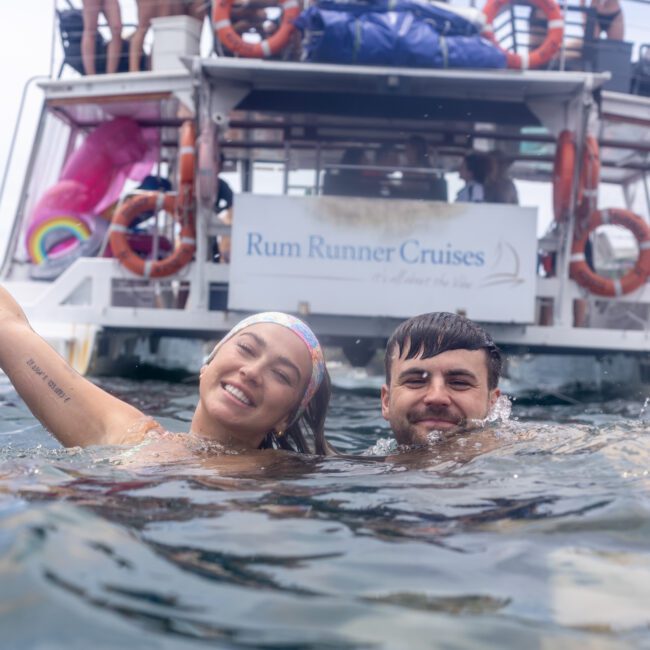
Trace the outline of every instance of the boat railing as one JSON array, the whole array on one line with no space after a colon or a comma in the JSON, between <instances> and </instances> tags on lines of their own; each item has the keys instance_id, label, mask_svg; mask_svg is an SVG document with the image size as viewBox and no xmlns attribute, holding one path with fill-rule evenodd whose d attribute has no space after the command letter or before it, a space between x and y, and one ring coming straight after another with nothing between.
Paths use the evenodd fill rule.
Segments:
<instances>
[{"instance_id":1,"label":"boat railing","mask_svg":"<svg viewBox=\"0 0 650 650\"><path fill-rule=\"evenodd\" d=\"M545 66L547 70L598 72L610 72L612 78L603 88L618 92L649 95L650 89L650 71L643 54L648 52L641 46L637 60L633 61L635 42L598 37L598 10L593 6L586 7L575 3L559 0L564 19L564 34L560 50ZM504 49L519 54L532 51L541 45L547 34L546 19L544 13L527 3L515 0L508 9L501 12L493 23L496 42ZM629 0L637 4L648 4L647 0ZM636 32L640 26L635 26Z\"/></svg>"},{"instance_id":2,"label":"boat railing","mask_svg":"<svg viewBox=\"0 0 650 650\"><path fill-rule=\"evenodd\" d=\"M560 53L547 64L548 68L558 70L577 69L588 70L589 62L585 60L585 45L596 40L593 35L596 23L596 8L561 3L564 16L564 36ZM528 4L519 4L513 3L508 11L502 12L497 19L494 29L496 39L501 47L519 53L535 49L545 39L546 31L544 14Z\"/></svg>"},{"instance_id":3,"label":"boat railing","mask_svg":"<svg viewBox=\"0 0 650 650\"><path fill-rule=\"evenodd\" d=\"M633 79L634 72L640 66L632 62L632 43L607 39L598 39L595 35L597 20L596 9L563 0L560 4L564 17L564 37L560 52L546 64L546 69L558 71L579 71L595 72L610 71L612 75L610 89L620 92L644 91L650 83L648 79ZM546 32L544 13L520 0L513 0L506 10L499 13L494 22L495 39L502 48L518 53L534 50L544 40ZM68 28L68 33L61 33L61 17L67 13L74 12L81 14L80 9L70 0L55 0L55 32L59 32L64 58L58 70L59 78L67 63L83 75L83 68L79 47L82 31ZM101 13L98 28L97 62L100 69L106 60L106 42L109 38L109 27ZM209 51L215 56L226 55L212 29L203 29L204 40L209 32L210 43L202 42L201 50L204 54ZM124 21L123 26L124 30L122 60L119 71L128 71L129 32L138 26L132 22ZM155 35L151 29L147 35L146 48L151 47ZM288 59L297 60L297 49ZM77 43L76 48L69 47L73 41ZM308 6L309 2L304 0L303 5Z\"/></svg>"},{"instance_id":4,"label":"boat railing","mask_svg":"<svg viewBox=\"0 0 650 650\"><path fill-rule=\"evenodd\" d=\"M80 73L84 74L81 52L81 42L83 35L83 25L82 10L70 0L55 0L53 49L51 67L51 76L57 79L62 77L66 64ZM95 63L99 71L106 68L107 54L106 42L110 40L110 27L103 13L99 13L98 20L95 47ZM121 58L119 71L125 72L128 67L128 46L129 40L123 36ZM57 71L55 75L55 43L58 38L63 52L63 57ZM134 30L138 27L136 23L122 21L123 34L129 30Z\"/></svg>"}]
</instances>

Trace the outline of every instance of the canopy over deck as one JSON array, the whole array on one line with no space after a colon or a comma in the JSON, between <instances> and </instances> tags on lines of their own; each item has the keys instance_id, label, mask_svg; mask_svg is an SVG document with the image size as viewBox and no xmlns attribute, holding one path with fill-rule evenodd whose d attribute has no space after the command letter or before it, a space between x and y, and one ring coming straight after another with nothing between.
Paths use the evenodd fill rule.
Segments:
<instances>
[{"instance_id":1,"label":"canopy over deck","mask_svg":"<svg viewBox=\"0 0 650 650\"><path fill-rule=\"evenodd\" d=\"M41 83L49 109L78 128L90 128L117 115L129 115L145 126L175 126L180 122L177 111L180 101L193 108L198 81L211 89L211 112L224 128L222 140L232 158L256 157L269 160L283 161L288 141L297 153L296 164L309 164L307 150L318 141L326 165L329 151L353 143L401 142L410 133L424 133L433 145L440 145L440 155L454 155L471 144L473 138L490 138L500 142L516 162L511 172L516 177L547 181L551 172L555 137L569 115L579 114L571 104L587 97L600 104L600 132L603 181L624 184L637 180L647 167L650 150L650 99L599 90L608 77L607 73L494 70L446 70L398 68L262 61L221 57L206 59L186 59L189 71L155 72L97 76Z\"/></svg>"},{"instance_id":2,"label":"canopy over deck","mask_svg":"<svg viewBox=\"0 0 650 650\"><path fill-rule=\"evenodd\" d=\"M350 93L377 95L391 94L407 98L428 97L466 99L474 101L500 101L512 103L526 103L538 99L551 99L559 103L576 96L585 88L596 89L608 79L608 75L600 73L538 71L439 69L407 68L260 61L222 57L200 61L203 74L216 86L229 82L248 85L251 91L273 90L279 93L298 91L305 93L329 93L344 99Z\"/></svg>"},{"instance_id":3,"label":"canopy over deck","mask_svg":"<svg viewBox=\"0 0 650 650\"><path fill-rule=\"evenodd\" d=\"M176 126L180 121L177 116L180 101L189 107L193 105L192 93L193 89L191 75L184 71L164 72L153 72L126 74L99 75L74 79L45 81L38 84L45 94L46 107L65 121L78 128L91 128L114 117L127 116L138 121L141 126L164 126L171 122Z\"/></svg>"},{"instance_id":4,"label":"canopy over deck","mask_svg":"<svg viewBox=\"0 0 650 650\"><path fill-rule=\"evenodd\" d=\"M216 115L238 132L229 132L228 146L234 156L242 155L252 147L264 147L263 158L280 160L287 140L298 143L313 139L326 147L336 142L351 141L403 140L405 134L420 132L452 150L467 147L473 137L490 138L502 142L516 162L512 175L536 180L548 180L551 174L555 140L560 129L568 127L578 130L580 125L569 123L580 112L578 103L588 99L600 105L601 121L598 134L602 141L603 181L625 184L637 179L645 168L650 136L650 99L600 91L609 73L495 70L440 70L256 61L224 58L202 60L200 66L203 76L214 90L213 101Z\"/></svg>"}]
</instances>

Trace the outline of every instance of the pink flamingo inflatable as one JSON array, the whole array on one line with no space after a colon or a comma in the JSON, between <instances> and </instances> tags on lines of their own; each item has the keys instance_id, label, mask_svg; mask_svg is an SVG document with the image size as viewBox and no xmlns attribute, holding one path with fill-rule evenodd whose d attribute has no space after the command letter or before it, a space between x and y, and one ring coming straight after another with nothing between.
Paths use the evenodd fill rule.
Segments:
<instances>
[{"instance_id":1,"label":"pink flamingo inflatable","mask_svg":"<svg viewBox=\"0 0 650 650\"><path fill-rule=\"evenodd\" d=\"M68 159L56 184L46 190L34 208L26 234L26 247L31 260L37 264L68 255L89 239L96 230L94 217L118 199L127 177L140 182L149 172L153 164L152 147L141 128L130 118L120 117L101 125L88 135L84 142Z\"/></svg>"}]
</instances>

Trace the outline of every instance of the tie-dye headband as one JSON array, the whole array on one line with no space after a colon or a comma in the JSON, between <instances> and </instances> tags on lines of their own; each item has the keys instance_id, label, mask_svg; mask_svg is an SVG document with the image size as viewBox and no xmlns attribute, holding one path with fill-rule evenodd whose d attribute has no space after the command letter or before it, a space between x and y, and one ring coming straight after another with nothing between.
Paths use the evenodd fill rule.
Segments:
<instances>
[{"instance_id":1,"label":"tie-dye headband","mask_svg":"<svg viewBox=\"0 0 650 650\"><path fill-rule=\"evenodd\" d=\"M291 315L280 312L262 312L251 316L244 319L234 326L217 344L207 359L206 364L210 363L218 350L224 343L242 330L253 325L263 323L273 323L285 327L295 333L305 344L310 354L312 367L311 377L297 411L290 424L295 423L301 416L322 382L325 372L325 363L321 346L312 330L301 320Z\"/></svg>"}]
</instances>

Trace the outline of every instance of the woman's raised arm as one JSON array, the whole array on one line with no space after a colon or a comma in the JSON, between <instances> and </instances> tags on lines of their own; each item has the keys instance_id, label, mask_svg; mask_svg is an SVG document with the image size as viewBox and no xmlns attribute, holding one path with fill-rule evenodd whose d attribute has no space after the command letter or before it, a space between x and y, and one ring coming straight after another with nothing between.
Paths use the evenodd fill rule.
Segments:
<instances>
[{"instance_id":1,"label":"woman's raised arm","mask_svg":"<svg viewBox=\"0 0 650 650\"><path fill-rule=\"evenodd\" d=\"M135 443L141 440L147 428L147 420L142 412L106 392L79 374L31 328L23 311L11 295L0 286L0 366L34 415L65 446L80 446Z\"/></svg>"}]
</instances>

